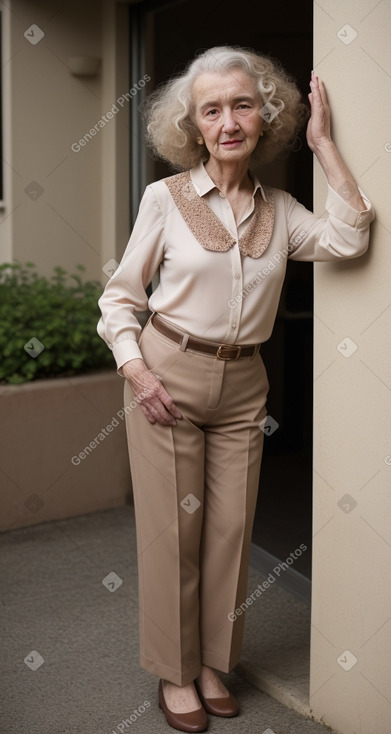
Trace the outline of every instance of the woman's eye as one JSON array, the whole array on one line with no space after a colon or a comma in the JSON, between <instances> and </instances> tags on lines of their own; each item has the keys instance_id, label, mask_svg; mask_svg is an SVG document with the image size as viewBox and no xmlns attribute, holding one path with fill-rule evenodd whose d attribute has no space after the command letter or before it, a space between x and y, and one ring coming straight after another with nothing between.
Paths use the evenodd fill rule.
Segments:
<instances>
[{"instance_id":1,"label":"woman's eye","mask_svg":"<svg viewBox=\"0 0 391 734\"><path fill-rule=\"evenodd\" d=\"M242 109L249 109L250 107L250 106L244 103L243 102L240 106L239 104L239 108Z\"/></svg>"},{"instance_id":2,"label":"woman's eye","mask_svg":"<svg viewBox=\"0 0 391 734\"><path fill-rule=\"evenodd\" d=\"M211 109L213 110L209 110L207 113L207 115L213 115L218 112L217 111L216 109Z\"/></svg>"}]
</instances>

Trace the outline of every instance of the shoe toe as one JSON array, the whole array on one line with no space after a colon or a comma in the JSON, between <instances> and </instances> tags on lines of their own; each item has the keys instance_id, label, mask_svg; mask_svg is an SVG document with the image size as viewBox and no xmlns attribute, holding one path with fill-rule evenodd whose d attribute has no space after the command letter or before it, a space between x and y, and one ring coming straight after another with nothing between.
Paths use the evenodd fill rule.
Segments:
<instances>
[{"instance_id":1,"label":"shoe toe","mask_svg":"<svg viewBox=\"0 0 391 734\"><path fill-rule=\"evenodd\" d=\"M216 698L208 698L203 695L198 685L197 686L197 691L200 699L207 713L217 716L226 717L233 717L239 714L239 704L231 693L226 697Z\"/></svg>"}]
</instances>

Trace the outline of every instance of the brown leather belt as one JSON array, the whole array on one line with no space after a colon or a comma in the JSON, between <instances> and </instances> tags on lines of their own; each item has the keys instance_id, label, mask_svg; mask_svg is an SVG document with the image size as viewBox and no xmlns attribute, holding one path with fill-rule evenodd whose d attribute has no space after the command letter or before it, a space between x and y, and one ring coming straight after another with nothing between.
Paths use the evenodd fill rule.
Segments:
<instances>
[{"instance_id":1,"label":"brown leather belt","mask_svg":"<svg viewBox=\"0 0 391 734\"><path fill-rule=\"evenodd\" d=\"M153 327L165 336L177 343L182 345L183 350L189 350L212 355L221 360L236 360L245 357L253 357L258 349L260 345L243 345L245 346L226 344L222 344L200 340L187 334L171 325L155 312L151 318Z\"/></svg>"}]
</instances>

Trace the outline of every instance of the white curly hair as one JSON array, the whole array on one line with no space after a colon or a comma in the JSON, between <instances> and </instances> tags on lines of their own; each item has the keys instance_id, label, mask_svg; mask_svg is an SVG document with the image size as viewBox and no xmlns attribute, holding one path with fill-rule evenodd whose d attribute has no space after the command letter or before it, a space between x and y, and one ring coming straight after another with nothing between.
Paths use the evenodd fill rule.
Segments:
<instances>
[{"instance_id":1,"label":"white curly hair","mask_svg":"<svg viewBox=\"0 0 391 734\"><path fill-rule=\"evenodd\" d=\"M206 146L197 144L196 139L200 134L194 122L194 107L192 97L192 88L195 78L206 72L216 72L225 74L234 68L243 69L255 82L265 111L273 113L269 116L270 121L264 128L264 133L252 154L252 160L261 163L268 163L279 153L288 148L297 137L297 133L308 116L308 108L302 101L300 92L293 80L276 60L247 48L226 46L219 46L206 50L190 62L183 73L160 86L148 97L143 106L147 131L146 139L156 156L167 161L176 169L188 170L209 156Z\"/></svg>"}]
</instances>

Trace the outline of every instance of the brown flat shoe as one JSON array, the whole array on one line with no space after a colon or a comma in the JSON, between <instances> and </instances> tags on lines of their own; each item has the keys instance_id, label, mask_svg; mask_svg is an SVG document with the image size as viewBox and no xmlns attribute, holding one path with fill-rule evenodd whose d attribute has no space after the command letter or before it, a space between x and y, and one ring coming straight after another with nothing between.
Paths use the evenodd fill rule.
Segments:
<instances>
[{"instance_id":1,"label":"brown flat shoe","mask_svg":"<svg viewBox=\"0 0 391 734\"><path fill-rule=\"evenodd\" d=\"M195 680L196 689L201 702L206 712L212 715L223 717L233 717L239 714L239 704L230 692L228 697L212 698L206 698L202 693L198 684Z\"/></svg>"},{"instance_id":2,"label":"brown flat shoe","mask_svg":"<svg viewBox=\"0 0 391 734\"><path fill-rule=\"evenodd\" d=\"M207 730L208 722L205 710L202 705L198 710L186 713L174 713L168 708L164 697L162 679L159 682L159 706L165 715L168 724L175 729L186 732L201 732Z\"/></svg>"}]
</instances>

